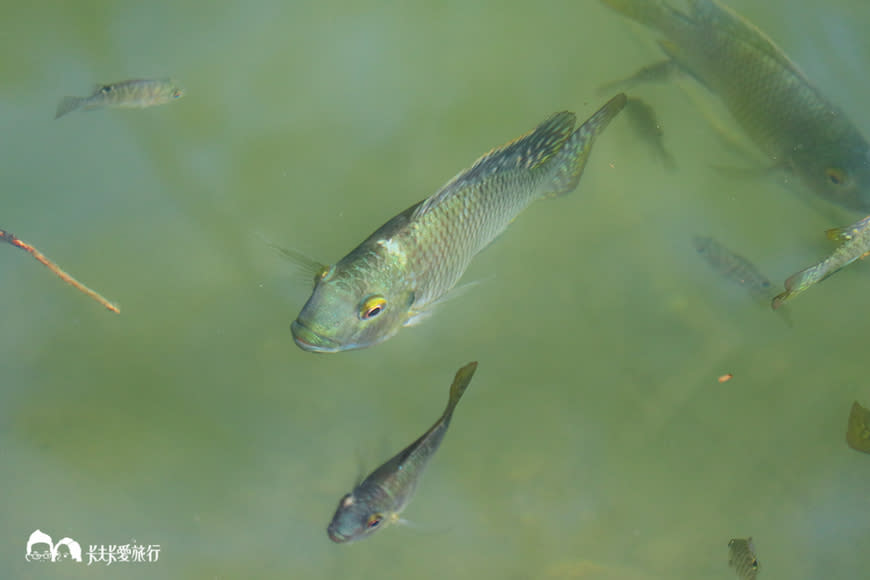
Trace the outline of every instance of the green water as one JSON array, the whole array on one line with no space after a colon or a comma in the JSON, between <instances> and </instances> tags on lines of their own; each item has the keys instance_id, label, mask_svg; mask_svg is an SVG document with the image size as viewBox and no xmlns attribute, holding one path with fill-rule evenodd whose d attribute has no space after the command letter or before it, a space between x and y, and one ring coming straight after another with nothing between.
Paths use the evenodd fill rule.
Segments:
<instances>
[{"instance_id":1,"label":"green water","mask_svg":"<svg viewBox=\"0 0 870 580\"><path fill-rule=\"evenodd\" d=\"M269 246L270 242L334 262L388 218L431 193L480 154L529 129L555 110L570 109L585 119L607 99L596 88L660 57L653 35L590 1L552 3L450 2L400 6L391 3L183 2L33 2L9 7L0 37L0 180L3 202L0 223L123 308L115 316L65 285L19 249L0 246L0 378L0 575L4 578L441 578L728 579L727 540L753 536L765 579L858 579L870 573L870 457L847 448L844 434L852 400L870 405L866 339L866 264L858 263L790 304L791 325L712 273L691 248L692 234L710 235L756 263L776 285L831 250L822 231L859 218L821 203L808 203L780 180L717 172L712 164L741 165L693 103L716 103L689 81L637 91L657 108L678 170L668 173L619 118L598 142L576 193L534 205L474 262L463 280L482 282L440 308L433 318L372 349L326 356L302 352L288 329L308 295L311 283ZM869 8L864 0L809 2L731 0L730 4L761 26L869 136ZM359 477L420 435L440 415L454 371L472 359L481 365L405 517L411 522L350 546L332 545L324 531L338 500ZM76 113L55 122L54 108L63 94L86 94L96 82L171 75L184 83L185 99L150 110ZM160 545L157 563L27 563L26 539L36 529L89 545Z\"/></svg>"}]
</instances>

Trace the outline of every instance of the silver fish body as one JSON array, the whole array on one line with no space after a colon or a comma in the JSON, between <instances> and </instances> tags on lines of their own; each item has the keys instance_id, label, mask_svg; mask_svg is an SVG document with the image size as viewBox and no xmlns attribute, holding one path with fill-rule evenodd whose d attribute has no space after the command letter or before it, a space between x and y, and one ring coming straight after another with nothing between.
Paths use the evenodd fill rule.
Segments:
<instances>
[{"instance_id":1,"label":"silver fish body","mask_svg":"<svg viewBox=\"0 0 870 580\"><path fill-rule=\"evenodd\" d=\"M110 84L98 85L89 97L76 97L68 96L63 98L58 105L55 118L59 118L73 111L79 110L83 111L94 110L108 107L123 108L145 108L169 103L184 96L184 90L172 79L134 79Z\"/></svg>"},{"instance_id":2,"label":"silver fish body","mask_svg":"<svg viewBox=\"0 0 870 580\"><path fill-rule=\"evenodd\" d=\"M828 100L822 93L771 39L754 25L716 0L688 0L689 11L678 11L663 0L601 0L617 12L659 31L664 37L660 44L673 67L688 73L717 94L740 126L777 166L783 167L799 177L809 189L824 199L851 210L870 212L870 144L841 109ZM668 67L667 62L643 68L634 79L663 78Z\"/></svg>"},{"instance_id":3,"label":"silver fish body","mask_svg":"<svg viewBox=\"0 0 870 580\"><path fill-rule=\"evenodd\" d=\"M471 168L461 172L433 195L394 217L333 266L323 268L316 277L314 290L291 327L297 345L308 351L333 352L370 346L392 337L401 327L420 320L455 286L474 256L490 243L534 200L571 191L576 187L595 139L624 106L626 97L622 93L612 99L575 131L575 115L567 112L555 114L529 133L481 157Z\"/></svg>"}]
</instances>

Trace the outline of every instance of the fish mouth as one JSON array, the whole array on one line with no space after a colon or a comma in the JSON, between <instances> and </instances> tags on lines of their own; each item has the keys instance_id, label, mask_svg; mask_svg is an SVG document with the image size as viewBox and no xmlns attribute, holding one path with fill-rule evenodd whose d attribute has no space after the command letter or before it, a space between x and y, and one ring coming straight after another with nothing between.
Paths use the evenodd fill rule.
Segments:
<instances>
[{"instance_id":1,"label":"fish mouth","mask_svg":"<svg viewBox=\"0 0 870 580\"><path fill-rule=\"evenodd\" d=\"M330 339L316 333L297 319L291 323L291 331L295 342L302 350L313 352L324 352L326 353L339 351L343 349L340 344Z\"/></svg>"},{"instance_id":2,"label":"fish mouth","mask_svg":"<svg viewBox=\"0 0 870 580\"><path fill-rule=\"evenodd\" d=\"M327 528L327 533L330 539L331 540L336 543L344 543L348 541L348 538L344 535L334 530L331 526Z\"/></svg>"}]
</instances>

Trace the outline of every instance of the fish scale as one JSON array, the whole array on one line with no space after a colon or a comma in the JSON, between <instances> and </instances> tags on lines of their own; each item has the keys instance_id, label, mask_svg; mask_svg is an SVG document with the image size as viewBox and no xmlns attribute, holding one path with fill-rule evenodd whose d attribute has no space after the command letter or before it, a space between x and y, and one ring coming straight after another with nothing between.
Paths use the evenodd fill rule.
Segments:
<instances>
[{"instance_id":1,"label":"fish scale","mask_svg":"<svg viewBox=\"0 0 870 580\"><path fill-rule=\"evenodd\" d=\"M319 352L333 352L370 346L393 336L401 327L421 320L456 284L475 255L492 242L530 204L537 199L567 193L576 187L595 139L626 104L625 94L618 94L575 131L575 115L566 111L553 115L530 132L484 155L468 169L459 173L436 193L394 217L333 266L321 270L311 295L291 328L297 345L304 349Z\"/></svg>"},{"instance_id":2,"label":"fish scale","mask_svg":"<svg viewBox=\"0 0 870 580\"><path fill-rule=\"evenodd\" d=\"M866 213L870 210L870 145L841 109L828 100L820 91L772 40L755 26L729 8L714 0L691 0L687 12L680 12L661 0L601 0L604 4L626 16L661 32L664 38L660 43L672 66L690 74L719 96L736 121L776 166L792 172L817 195L845 208ZM664 72L669 68L661 66L643 68L632 80L648 80L650 71Z\"/></svg>"},{"instance_id":3,"label":"fish scale","mask_svg":"<svg viewBox=\"0 0 870 580\"><path fill-rule=\"evenodd\" d=\"M466 390L477 368L477 362L471 362L458 370L450 387L447 406L437 421L421 436L371 473L350 492L341 499L327 530L328 535L334 542L345 543L362 539L389 524L399 520L399 515L412 499L424 471L441 444L449 427L456 407Z\"/></svg>"}]
</instances>

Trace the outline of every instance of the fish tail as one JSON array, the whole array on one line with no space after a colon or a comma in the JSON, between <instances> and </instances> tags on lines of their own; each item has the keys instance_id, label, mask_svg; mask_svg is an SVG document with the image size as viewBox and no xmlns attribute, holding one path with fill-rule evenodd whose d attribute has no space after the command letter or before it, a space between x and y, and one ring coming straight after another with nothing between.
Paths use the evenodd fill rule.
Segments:
<instances>
[{"instance_id":1,"label":"fish tail","mask_svg":"<svg viewBox=\"0 0 870 580\"><path fill-rule=\"evenodd\" d=\"M684 19L684 15L670 7L662 0L601 0L606 6L623 15L642 24L656 29L667 34L671 27L675 17Z\"/></svg>"},{"instance_id":2,"label":"fish tail","mask_svg":"<svg viewBox=\"0 0 870 580\"><path fill-rule=\"evenodd\" d=\"M623 92L612 98L601 108L571 134L549 166L553 168L553 178L547 184L544 196L553 196L565 194L575 189L580 179L593 144L598 135L608 126L610 122L625 106L627 98Z\"/></svg>"},{"instance_id":3,"label":"fish tail","mask_svg":"<svg viewBox=\"0 0 870 580\"><path fill-rule=\"evenodd\" d=\"M60 101L57 107L55 119L57 119L64 115L69 113L79 108L81 104L85 99L80 97L64 96Z\"/></svg>"},{"instance_id":4,"label":"fish tail","mask_svg":"<svg viewBox=\"0 0 870 580\"><path fill-rule=\"evenodd\" d=\"M456 406L469 385L478 365L477 360L464 366L457 371L452 384L451 383L449 398L447 406L442 416L445 424L448 424Z\"/></svg>"},{"instance_id":5,"label":"fish tail","mask_svg":"<svg viewBox=\"0 0 870 580\"><path fill-rule=\"evenodd\" d=\"M825 272L826 264L823 262L800 271L787 278L784 284L785 291L775 296L772 300L771 305L773 310L777 310L786 302L804 291L811 286L823 280L835 272Z\"/></svg>"}]
</instances>

